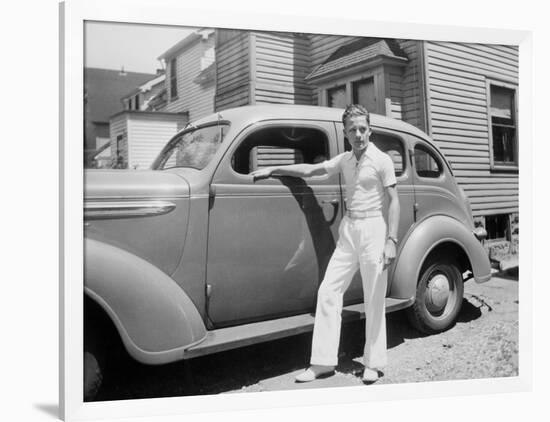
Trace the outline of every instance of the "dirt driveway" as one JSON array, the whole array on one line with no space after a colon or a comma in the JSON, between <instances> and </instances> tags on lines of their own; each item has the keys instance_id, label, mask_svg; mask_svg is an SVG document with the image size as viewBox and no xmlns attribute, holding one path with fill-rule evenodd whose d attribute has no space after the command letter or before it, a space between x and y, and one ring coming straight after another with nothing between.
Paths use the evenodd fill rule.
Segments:
<instances>
[{"instance_id":1,"label":"dirt driveway","mask_svg":"<svg viewBox=\"0 0 550 422\"><path fill-rule=\"evenodd\" d=\"M452 329L439 335L424 336L409 326L404 311L387 315L388 345L388 356L389 364L378 384L389 384L438 380L449 380L517 376L518 369L518 278L512 275L496 275L487 283L479 285L472 281L465 284L465 296L458 322ZM156 367L143 366L127 360L112 373L113 378L97 399L104 400L244 392L251 391L268 391L362 385L360 377L362 369L361 358L364 339L363 321L346 324L343 329L339 363L335 376L306 384L296 384L293 377L307 365L310 350L311 333L195 359L187 363L179 363Z\"/></svg>"}]
</instances>

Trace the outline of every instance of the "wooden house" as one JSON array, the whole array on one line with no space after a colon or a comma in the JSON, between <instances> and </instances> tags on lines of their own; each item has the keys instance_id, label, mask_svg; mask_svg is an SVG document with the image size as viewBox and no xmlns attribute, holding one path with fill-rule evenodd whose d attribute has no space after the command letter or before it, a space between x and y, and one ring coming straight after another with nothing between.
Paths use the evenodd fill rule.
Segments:
<instances>
[{"instance_id":1,"label":"wooden house","mask_svg":"<svg viewBox=\"0 0 550 422\"><path fill-rule=\"evenodd\" d=\"M215 69L214 62L214 30L202 29L194 32L164 52L158 59L164 63L165 71L137 86L121 98L125 110L110 117L110 157L112 166L117 168L140 169L148 168L166 142L189 122L214 112Z\"/></svg>"},{"instance_id":2,"label":"wooden house","mask_svg":"<svg viewBox=\"0 0 550 422\"><path fill-rule=\"evenodd\" d=\"M266 103L311 104L340 107L353 102L363 104L372 112L403 120L427 132L449 160L459 183L469 197L476 223L485 226L489 235L487 245L491 257L497 262L509 258L509 252L516 252L519 232L517 104L518 82L518 47L514 46L300 34L227 30L217 30L216 35L216 80L215 111L242 105Z\"/></svg>"},{"instance_id":3,"label":"wooden house","mask_svg":"<svg viewBox=\"0 0 550 422\"><path fill-rule=\"evenodd\" d=\"M112 167L116 168L142 170L148 169L161 150L165 146L169 139L185 126L189 122L187 113L170 113L128 110L112 115L110 121L110 152Z\"/></svg>"},{"instance_id":4,"label":"wooden house","mask_svg":"<svg viewBox=\"0 0 550 422\"><path fill-rule=\"evenodd\" d=\"M154 78L140 85L122 98L122 102L125 110L156 111L162 110L166 106L165 83L166 76L162 70L159 70Z\"/></svg>"},{"instance_id":5,"label":"wooden house","mask_svg":"<svg viewBox=\"0 0 550 422\"><path fill-rule=\"evenodd\" d=\"M192 121L214 112L215 72L214 62L215 58L215 31L210 29L201 29L191 34L162 54L158 59L165 63L166 71L165 87L166 93L166 103L161 111L168 112L186 112Z\"/></svg>"},{"instance_id":6,"label":"wooden house","mask_svg":"<svg viewBox=\"0 0 550 422\"><path fill-rule=\"evenodd\" d=\"M109 122L110 116L124 109L121 99L126 94L137 87L155 76L153 74L132 72L120 70L93 68L85 67L84 72L84 166L89 167L95 161L100 161L105 158L100 155L108 153L109 141Z\"/></svg>"}]
</instances>

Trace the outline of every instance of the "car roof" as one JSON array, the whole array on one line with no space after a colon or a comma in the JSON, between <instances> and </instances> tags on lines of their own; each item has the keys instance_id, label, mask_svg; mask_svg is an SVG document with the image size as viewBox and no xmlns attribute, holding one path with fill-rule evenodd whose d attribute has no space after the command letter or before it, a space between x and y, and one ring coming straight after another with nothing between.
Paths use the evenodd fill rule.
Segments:
<instances>
[{"instance_id":1,"label":"car roof","mask_svg":"<svg viewBox=\"0 0 550 422\"><path fill-rule=\"evenodd\" d=\"M309 105L279 104L261 104L244 106L222 110L193 122L194 125L199 125L218 120L227 120L242 127L260 121L278 119L288 119L332 121L340 122L345 109ZM419 129L412 125L403 121L372 113L370 114L370 123L374 127L386 128L409 133L426 140L429 140L428 136Z\"/></svg>"}]
</instances>

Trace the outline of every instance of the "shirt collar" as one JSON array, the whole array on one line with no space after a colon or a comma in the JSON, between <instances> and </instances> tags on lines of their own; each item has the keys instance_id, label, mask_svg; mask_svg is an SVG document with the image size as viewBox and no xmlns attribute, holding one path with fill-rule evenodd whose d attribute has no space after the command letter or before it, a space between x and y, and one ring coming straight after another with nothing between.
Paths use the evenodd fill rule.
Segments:
<instances>
[{"instance_id":1,"label":"shirt collar","mask_svg":"<svg viewBox=\"0 0 550 422\"><path fill-rule=\"evenodd\" d=\"M375 150L378 148L370 140L366 150L359 160L358 159L359 162L363 161L364 158L367 157L372 160L374 158ZM350 153L348 160L353 160L357 161L354 154L352 150L348 152Z\"/></svg>"}]
</instances>

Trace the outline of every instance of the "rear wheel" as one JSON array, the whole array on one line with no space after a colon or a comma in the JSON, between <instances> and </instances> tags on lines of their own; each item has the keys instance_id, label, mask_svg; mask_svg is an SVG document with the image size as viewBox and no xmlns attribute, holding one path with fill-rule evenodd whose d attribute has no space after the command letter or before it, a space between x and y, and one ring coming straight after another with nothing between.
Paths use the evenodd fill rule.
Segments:
<instances>
[{"instance_id":1,"label":"rear wheel","mask_svg":"<svg viewBox=\"0 0 550 422\"><path fill-rule=\"evenodd\" d=\"M122 346L115 328L111 321L100 306L86 295L84 301L84 348L83 352L84 380L83 390L84 394L84 401L91 401L96 400L101 391L110 377L110 373L122 353Z\"/></svg>"},{"instance_id":2,"label":"rear wheel","mask_svg":"<svg viewBox=\"0 0 550 422\"><path fill-rule=\"evenodd\" d=\"M84 352L84 401L91 401L95 399L102 385L105 372L105 353L96 331L90 327L85 327Z\"/></svg>"},{"instance_id":3,"label":"rear wheel","mask_svg":"<svg viewBox=\"0 0 550 422\"><path fill-rule=\"evenodd\" d=\"M463 297L463 282L461 273L456 262L450 259L439 259L428 262L422 269L417 287L415 302L408 310L409 319L414 327L423 333L432 334L444 331L453 326L455 323L461 308Z\"/></svg>"}]
</instances>

